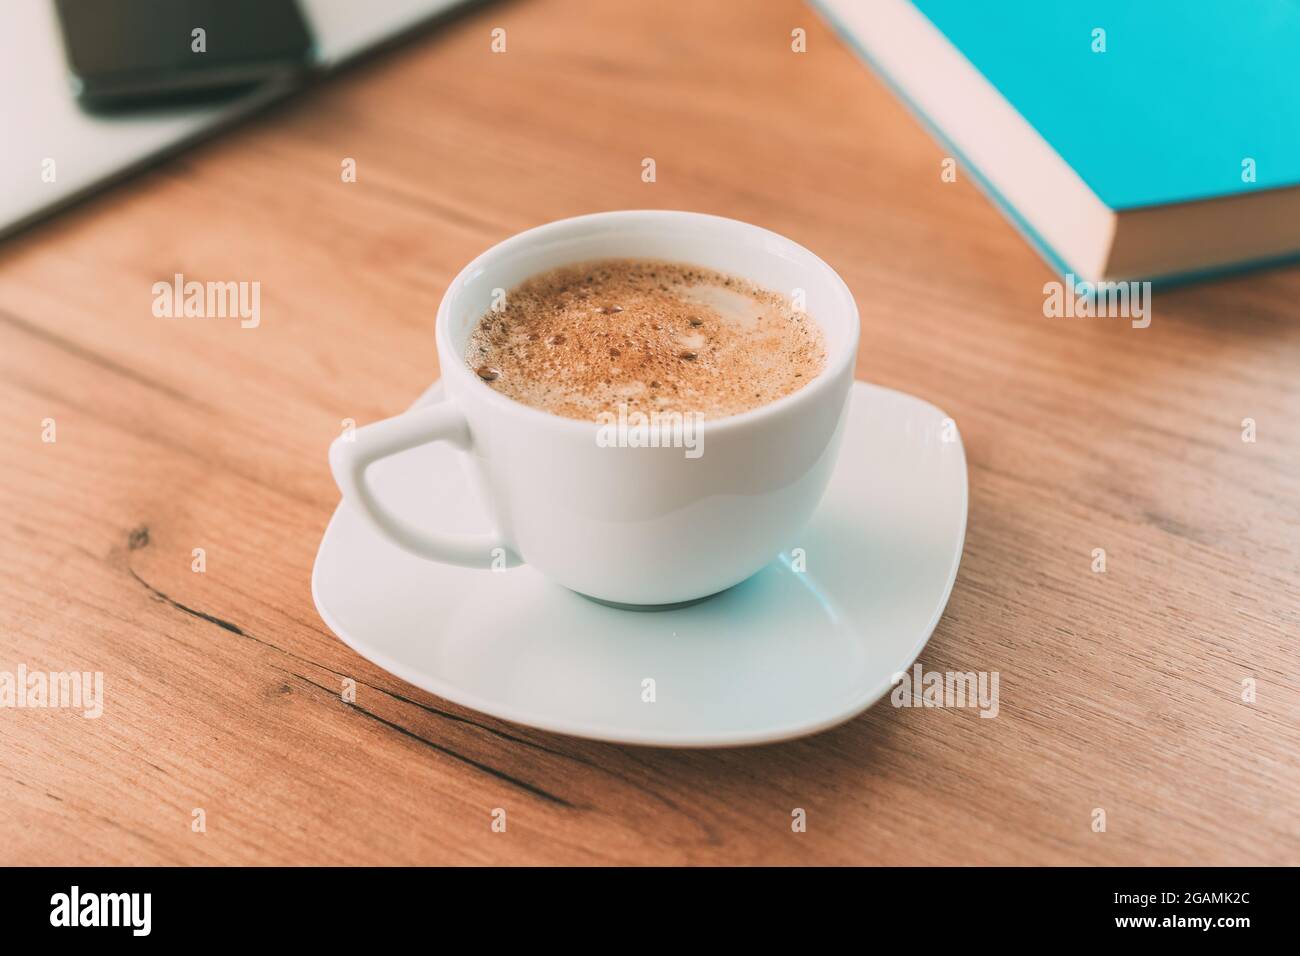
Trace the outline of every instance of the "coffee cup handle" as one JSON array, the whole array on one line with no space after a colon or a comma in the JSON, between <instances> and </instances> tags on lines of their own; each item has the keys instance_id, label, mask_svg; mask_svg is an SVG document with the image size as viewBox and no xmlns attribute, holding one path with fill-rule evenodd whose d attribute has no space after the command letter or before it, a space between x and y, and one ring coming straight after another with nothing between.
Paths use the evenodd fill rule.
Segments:
<instances>
[{"instance_id":1,"label":"coffee cup handle","mask_svg":"<svg viewBox=\"0 0 1300 956\"><path fill-rule=\"evenodd\" d=\"M349 436L341 436L332 443L329 454L331 470L345 502L389 539L411 553L427 559L459 566L482 568L518 565L519 560L498 534L466 534L429 531L416 527L391 512L376 499L365 478L366 469L375 461L430 442L445 441L461 449L467 449L473 444L467 423L458 406L445 399L357 429Z\"/></svg>"}]
</instances>

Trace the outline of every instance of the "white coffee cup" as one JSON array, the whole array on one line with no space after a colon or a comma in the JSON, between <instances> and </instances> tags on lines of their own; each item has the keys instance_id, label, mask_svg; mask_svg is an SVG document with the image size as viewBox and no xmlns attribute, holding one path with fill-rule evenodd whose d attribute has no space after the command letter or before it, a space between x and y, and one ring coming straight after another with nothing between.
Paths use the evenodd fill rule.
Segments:
<instances>
[{"instance_id":1,"label":"white coffee cup","mask_svg":"<svg viewBox=\"0 0 1300 956\"><path fill-rule=\"evenodd\" d=\"M857 350L860 323L854 299L841 278L821 259L795 242L756 226L709 215L675 211L619 211L566 219L525 231L483 252L451 282L436 316L436 344L446 399L356 430L330 447L331 469L345 500L393 542L431 561L488 569L527 562L566 588L605 602L638 606L676 604L712 595L748 578L785 549L799 546L798 534L825 491L838 451ZM498 297L532 275L583 260L627 257L681 261L739 276L790 297L801 296L807 312L825 333L827 367L799 391L747 412L704 423L701 454L691 458L678 447L622 447L601 444L598 424L560 417L509 399L480 380L464 359L467 339ZM479 535L451 534L417 527L377 502L364 479L366 467L380 458L435 440L449 442L463 452L467 473L494 518L495 530Z\"/></svg>"}]
</instances>

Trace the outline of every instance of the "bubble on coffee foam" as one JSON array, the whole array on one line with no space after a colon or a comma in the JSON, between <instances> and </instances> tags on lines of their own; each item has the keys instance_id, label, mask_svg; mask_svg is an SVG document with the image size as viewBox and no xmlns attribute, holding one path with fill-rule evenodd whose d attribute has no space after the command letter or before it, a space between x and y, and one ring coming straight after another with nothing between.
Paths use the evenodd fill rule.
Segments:
<instances>
[{"instance_id":1,"label":"bubble on coffee foam","mask_svg":"<svg viewBox=\"0 0 1300 956\"><path fill-rule=\"evenodd\" d=\"M465 357L472 369L489 368L496 376L479 375L489 386L521 402L569 417L590 420L625 403L631 411L669 410L701 413L714 419L766 404L803 386L825 366L825 348L820 328L803 314L794 312L782 297L736 277L689 265L652 260L602 260L565 267L530 278L509 293L505 310L485 316L472 334Z\"/></svg>"}]
</instances>

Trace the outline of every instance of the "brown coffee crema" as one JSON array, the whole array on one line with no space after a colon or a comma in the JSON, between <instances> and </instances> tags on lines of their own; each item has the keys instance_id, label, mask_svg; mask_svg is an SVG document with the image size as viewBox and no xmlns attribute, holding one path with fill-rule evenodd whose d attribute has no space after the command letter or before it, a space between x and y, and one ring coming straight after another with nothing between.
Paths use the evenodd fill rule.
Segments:
<instances>
[{"instance_id":1,"label":"brown coffee crema","mask_svg":"<svg viewBox=\"0 0 1300 956\"><path fill-rule=\"evenodd\" d=\"M486 384L518 402L565 417L595 421L601 412L668 412L699 413L712 420L754 409L796 391L821 372L827 360L822 330L808 315L794 310L786 298L739 278L692 265L645 259L607 259L571 265L536 275L506 294L504 307L483 315L468 341L465 360Z\"/></svg>"}]
</instances>

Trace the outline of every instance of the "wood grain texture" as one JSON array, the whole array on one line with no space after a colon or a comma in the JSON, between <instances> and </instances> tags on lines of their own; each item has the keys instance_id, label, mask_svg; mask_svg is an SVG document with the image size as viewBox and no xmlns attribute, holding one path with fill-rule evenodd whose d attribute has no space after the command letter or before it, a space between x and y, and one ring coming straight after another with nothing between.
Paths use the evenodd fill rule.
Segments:
<instances>
[{"instance_id":1,"label":"wood grain texture","mask_svg":"<svg viewBox=\"0 0 1300 956\"><path fill-rule=\"evenodd\" d=\"M289 104L0 246L0 669L103 670L108 704L97 721L64 710L0 709L0 863L323 864L390 863L1300 863L1300 270L1288 268L1157 294L1151 328L1137 331L1120 319L1044 319L1042 284L1053 276L966 177L940 182L941 149L805 6L792 2L595 3L539 0L490 6L336 78ZM841 272L859 298L864 325L857 377L914 393L946 409L961 426L970 464L971 514L963 563L948 610L921 659L926 668L999 671L1002 712L878 708L813 739L747 750L679 752L588 743L505 724L420 692L356 656L319 622L308 590L313 554L338 498L324 456L344 417L368 421L399 412L437 375L431 321L444 284L477 252L520 229L567 215L627 207L689 208L758 222L810 246ZM262 282L262 326L153 318L151 284L173 275ZM491 54L489 31L507 28L508 53ZM808 53L790 52L792 28L808 30ZM340 182L342 158L357 159L359 182ZM344 676L359 682L355 706L339 700ZM490 831L494 807L508 810L508 833ZM808 832L791 833L793 807L807 809ZM207 573L191 573L194 547L207 549ZM40 441L44 418L57 420L57 443ZM1257 680L1257 702L1241 702L1242 679ZM645 156L657 160L657 182L640 181ZM191 832L192 809L206 810L207 833ZM1090 569L1096 547L1107 549L1107 574ZM1241 441L1245 417L1257 420L1258 441ZM1095 807L1107 810L1107 832L1090 829Z\"/></svg>"}]
</instances>

